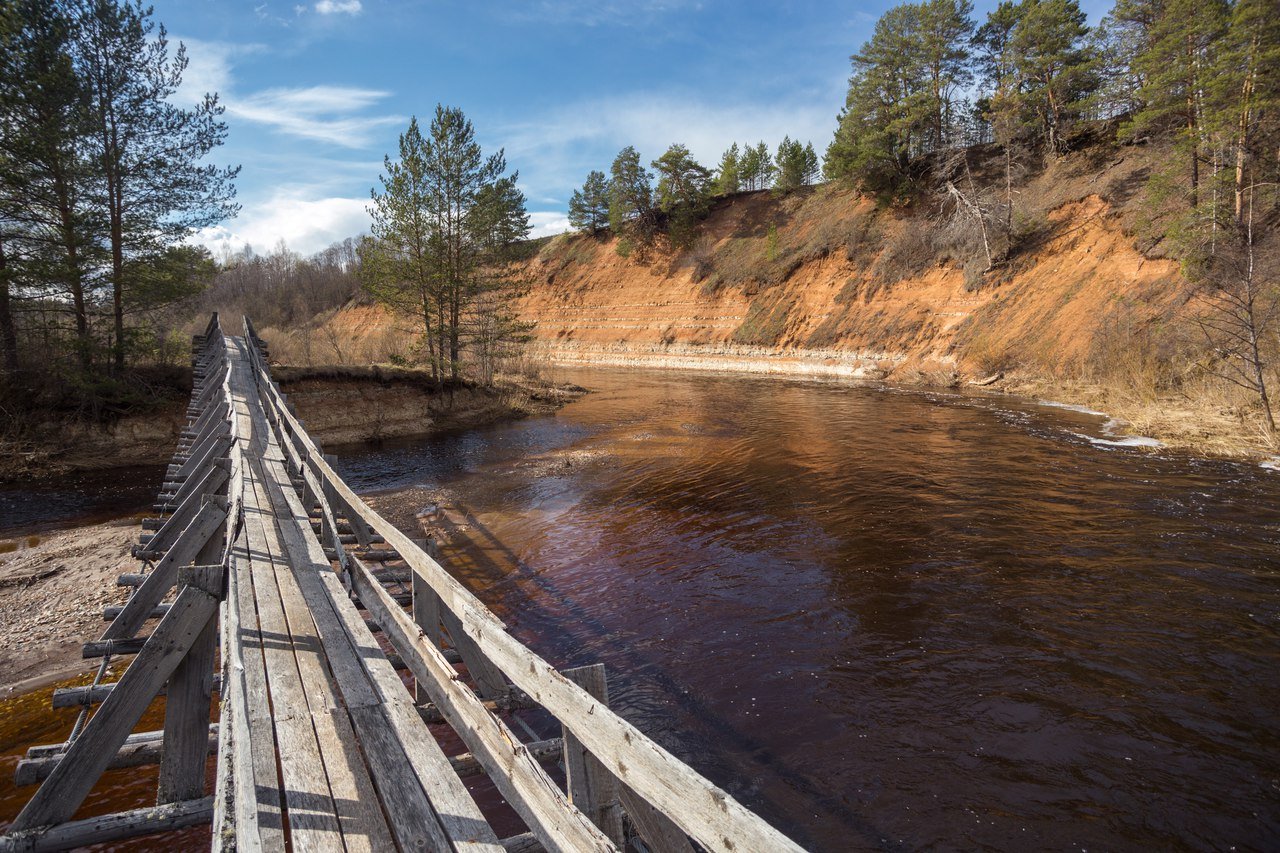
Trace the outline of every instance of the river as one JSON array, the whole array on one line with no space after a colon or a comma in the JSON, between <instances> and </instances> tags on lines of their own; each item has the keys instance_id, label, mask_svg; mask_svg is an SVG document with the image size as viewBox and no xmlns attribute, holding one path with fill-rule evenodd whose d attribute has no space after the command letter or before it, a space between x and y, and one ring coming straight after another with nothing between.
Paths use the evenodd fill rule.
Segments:
<instances>
[{"instance_id":1,"label":"river","mask_svg":"<svg viewBox=\"0 0 1280 853\"><path fill-rule=\"evenodd\" d=\"M558 666L606 663L614 709L808 848L818 850L937 848L1007 850L1275 849L1280 846L1280 476L1251 466L1109 445L1097 416L995 397L899 391L837 383L640 371L576 370L564 377L595 390L556 414L420 442L337 449L340 472L402 524L444 515L453 534L443 550L448 565L530 645Z\"/></svg>"},{"instance_id":2,"label":"river","mask_svg":"<svg viewBox=\"0 0 1280 853\"><path fill-rule=\"evenodd\" d=\"M993 397L888 391L845 384L673 373L591 370L566 377L596 391L551 417L341 457L343 475L406 517L430 508L418 486L441 487L464 528L444 551L454 569L526 642L558 665L607 664L615 709L793 837L812 849L889 848L1031 849L1272 848L1280 847L1280 551L1280 479L1255 467L1096 444L1101 418Z\"/></svg>"}]
</instances>

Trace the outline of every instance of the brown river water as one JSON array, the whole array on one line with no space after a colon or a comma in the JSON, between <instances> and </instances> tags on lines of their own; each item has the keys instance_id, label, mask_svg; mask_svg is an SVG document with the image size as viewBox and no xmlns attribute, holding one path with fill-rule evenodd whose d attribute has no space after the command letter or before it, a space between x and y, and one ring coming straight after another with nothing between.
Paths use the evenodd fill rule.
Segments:
<instances>
[{"instance_id":1,"label":"brown river water","mask_svg":"<svg viewBox=\"0 0 1280 853\"><path fill-rule=\"evenodd\" d=\"M614 709L803 845L814 850L884 849L1097 850L1280 849L1280 475L1254 467L1096 443L1101 417L993 397L903 392L843 384L635 371L582 370L565 377L595 390L555 415L413 443L337 450L344 475L396 519L430 518L438 498L454 531L443 553L455 571L527 643L557 666L606 663ZM1 779L0 826L13 813ZM16 751L12 729L2 745Z\"/></svg>"}]
</instances>

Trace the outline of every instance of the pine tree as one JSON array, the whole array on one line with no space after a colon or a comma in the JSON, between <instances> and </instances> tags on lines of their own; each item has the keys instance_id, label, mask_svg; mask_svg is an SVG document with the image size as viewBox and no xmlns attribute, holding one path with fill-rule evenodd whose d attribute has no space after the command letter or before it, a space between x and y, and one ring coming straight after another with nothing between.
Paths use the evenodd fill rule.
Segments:
<instances>
[{"instance_id":1,"label":"pine tree","mask_svg":"<svg viewBox=\"0 0 1280 853\"><path fill-rule=\"evenodd\" d=\"M803 182L806 185L812 185L818 182L821 175L821 168L819 160L815 150L811 142L807 142L804 148L804 159Z\"/></svg>"},{"instance_id":2,"label":"pine tree","mask_svg":"<svg viewBox=\"0 0 1280 853\"><path fill-rule=\"evenodd\" d=\"M1226 29L1228 10L1225 0L1166 0L1150 31L1150 44L1134 58L1133 64L1146 82L1137 94L1142 106L1122 132L1130 138L1140 137L1174 127L1179 149L1183 151L1188 161L1188 207L1195 208L1199 204L1200 168L1203 159L1206 129L1201 125L1206 108L1204 101L1206 91L1213 83L1216 66L1215 49Z\"/></svg>"},{"instance_id":3,"label":"pine tree","mask_svg":"<svg viewBox=\"0 0 1280 853\"><path fill-rule=\"evenodd\" d=\"M772 186L776 175L777 169L771 156L767 145L764 141L760 141L755 148L755 161L758 165L756 176L757 189L766 189Z\"/></svg>"},{"instance_id":4,"label":"pine tree","mask_svg":"<svg viewBox=\"0 0 1280 853\"><path fill-rule=\"evenodd\" d=\"M609 189L609 221L611 230L619 239L618 250L622 253L629 252L632 247L638 247L643 251L655 236L657 228L657 212L653 204L652 177L641 163L638 152L631 146L627 146L617 156L611 166Z\"/></svg>"},{"instance_id":5,"label":"pine tree","mask_svg":"<svg viewBox=\"0 0 1280 853\"><path fill-rule=\"evenodd\" d=\"M844 108L839 117L836 133L824 159L824 173L830 180L846 180L888 201L902 195L911 185L910 163L912 156L925 150L919 118L922 99L922 78L918 56L920 9L918 5L908 4L890 8L877 22L872 37L851 59L853 70Z\"/></svg>"},{"instance_id":6,"label":"pine tree","mask_svg":"<svg viewBox=\"0 0 1280 853\"><path fill-rule=\"evenodd\" d=\"M673 143L661 157L650 163L659 179L657 189L657 202L660 210L668 213L680 207L702 207L710 194L711 172L693 159L686 146Z\"/></svg>"},{"instance_id":7,"label":"pine tree","mask_svg":"<svg viewBox=\"0 0 1280 853\"><path fill-rule=\"evenodd\" d=\"M1065 130L1078 114L1081 103L1096 87L1094 58L1085 41L1089 31L1085 15L1075 0L1023 0L1020 19L1013 33L1009 46L1020 85L1019 101L1033 116L1046 150L1054 157L1065 150Z\"/></svg>"},{"instance_id":8,"label":"pine tree","mask_svg":"<svg viewBox=\"0 0 1280 853\"><path fill-rule=\"evenodd\" d=\"M806 171L807 164L804 146L786 136L776 148L777 166L777 178L775 188L782 192L789 192L807 184Z\"/></svg>"},{"instance_id":9,"label":"pine tree","mask_svg":"<svg viewBox=\"0 0 1280 853\"><path fill-rule=\"evenodd\" d=\"M1212 112L1215 123L1229 135L1232 154L1232 181L1234 218L1238 227L1243 227L1245 220L1245 203L1248 187L1256 183L1280 181L1279 166L1274 156L1280 140L1280 17L1269 0L1235 0L1225 42L1220 52L1212 93L1216 103Z\"/></svg>"},{"instance_id":10,"label":"pine tree","mask_svg":"<svg viewBox=\"0 0 1280 853\"><path fill-rule=\"evenodd\" d=\"M927 145L934 150L951 144L957 124L956 93L972 81L969 49L974 30L971 0L926 0L919 6L917 40L917 59L927 81L920 110Z\"/></svg>"},{"instance_id":11,"label":"pine tree","mask_svg":"<svg viewBox=\"0 0 1280 853\"><path fill-rule=\"evenodd\" d=\"M399 159L384 158L384 174L379 179L383 190L371 190L372 239L361 245L361 275L366 289L380 302L403 314L416 318L422 325L422 341L433 378L438 383L442 381L442 352L438 318L446 315L445 291L437 285L437 260L433 254L433 221L431 215L431 192L426 175L428 147L415 116L399 139Z\"/></svg>"},{"instance_id":12,"label":"pine tree","mask_svg":"<svg viewBox=\"0 0 1280 853\"><path fill-rule=\"evenodd\" d=\"M375 297L422 320L434 377L440 382L446 370L452 380L461 376L463 348L478 348L482 377L492 377L493 335L503 330L516 333L507 308L519 282L509 267L511 245L527 236L529 229L524 197L517 187L517 174L507 175L504 152L484 156L472 125L459 108L437 106L428 134L424 138L414 118L400 140L400 160L385 158L382 191L372 191L373 241L362 250L366 284ZM502 317L485 317L486 312L505 312Z\"/></svg>"},{"instance_id":13,"label":"pine tree","mask_svg":"<svg viewBox=\"0 0 1280 853\"><path fill-rule=\"evenodd\" d=\"M570 201L568 211L570 224L577 229L588 231L593 237L609 224L609 182L603 172L593 170L589 174L581 190L575 190Z\"/></svg>"},{"instance_id":14,"label":"pine tree","mask_svg":"<svg viewBox=\"0 0 1280 853\"><path fill-rule=\"evenodd\" d=\"M731 195L741 190L741 180L739 147L735 141L723 154L716 174L715 185L715 194L720 195Z\"/></svg>"},{"instance_id":15,"label":"pine tree","mask_svg":"<svg viewBox=\"0 0 1280 853\"><path fill-rule=\"evenodd\" d=\"M125 302L131 284L125 271L128 259L159 254L197 229L235 214L233 182L239 168L220 168L202 161L225 140L226 130L217 94L207 94L194 110L181 107L172 102L188 62L182 44L171 58L165 28L150 21L151 10L135 0L92 0L81 18L79 43L81 72L88 89L96 136L94 156L99 160L109 244L114 326L113 361L116 372L123 369L125 358Z\"/></svg>"},{"instance_id":16,"label":"pine tree","mask_svg":"<svg viewBox=\"0 0 1280 853\"><path fill-rule=\"evenodd\" d=\"M739 163L739 172L742 188L748 191L753 191L759 188L760 175L762 167L758 149L754 146L746 145Z\"/></svg>"},{"instance_id":17,"label":"pine tree","mask_svg":"<svg viewBox=\"0 0 1280 853\"><path fill-rule=\"evenodd\" d=\"M73 62L78 25L60 4L48 0L29 0L0 4L0 79L11 82L0 87L0 271L0 326L6 370L18 369L17 343L12 305L19 296L51 297L48 304L67 304L74 321L76 358L82 371L90 369L93 349L88 317L94 289L90 272L96 249L90 184L95 165L84 157L84 139L91 129L86 108L87 94Z\"/></svg>"}]
</instances>

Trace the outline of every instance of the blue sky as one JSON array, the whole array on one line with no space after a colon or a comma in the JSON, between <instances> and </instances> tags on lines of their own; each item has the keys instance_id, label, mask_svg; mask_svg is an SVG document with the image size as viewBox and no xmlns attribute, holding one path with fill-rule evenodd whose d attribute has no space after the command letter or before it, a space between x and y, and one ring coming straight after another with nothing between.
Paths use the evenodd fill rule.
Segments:
<instances>
[{"instance_id":1,"label":"blue sky","mask_svg":"<svg viewBox=\"0 0 1280 853\"><path fill-rule=\"evenodd\" d=\"M243 166L238 184L241 215L199 235L216 254L248 244L263 253L281 241L303 255L367 230L369 192L412 114L428 121L437 103L461 107L471 120L487 153L505 147L509 166L519 171L536 235L564 230L568 197L590 169L606 170L620 147L635 144L646 162L679 141L710 167L731 142L766 141L772 149L785 133L825 150L844 98L850 55L870 35L875 19L894 2L840 3L777 0L771 3L668 0L530 0L526 2L347 0L242 3L223 0L157 0L154 17L187 46L191 62L180 94L194 100L205 91L218 91L227 108L228 140L214 159ZM1109 6L1108 0L1085 0L1093 23ZM977 16L995 3L978 2Z\"/></svg>"}]
</instances>

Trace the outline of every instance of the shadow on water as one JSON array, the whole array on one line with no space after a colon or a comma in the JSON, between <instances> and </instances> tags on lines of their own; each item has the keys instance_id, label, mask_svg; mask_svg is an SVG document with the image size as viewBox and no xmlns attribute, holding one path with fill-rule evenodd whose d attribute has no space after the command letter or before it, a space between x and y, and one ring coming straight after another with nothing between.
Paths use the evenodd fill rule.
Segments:
<instances>
[{"instance_id":1,"label":"shadow on water","mask_svg":"<svg viewBox=\"0 0 1280 853\"><path fill-rule=\"evenodd\" d=\"M1280 480L1251 467L1093 446L1101 419L988 397L902 393L828 383L584 370L569 378L596 391L557 415L419 445L345 455L339 467L410 523L424 497L409 486L437 487L457 513L458 534L444 551L452 570L530 644L558 664L606 663L619 712L775 823L815 849L887 846L1042 849L1238 846L1261 849L1280 845L1280 737L1273 709L1280 705L1280 576L1274 556L1280 535Z\"/></svg>"}]
</instances>

